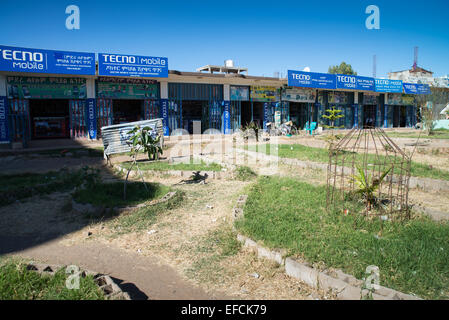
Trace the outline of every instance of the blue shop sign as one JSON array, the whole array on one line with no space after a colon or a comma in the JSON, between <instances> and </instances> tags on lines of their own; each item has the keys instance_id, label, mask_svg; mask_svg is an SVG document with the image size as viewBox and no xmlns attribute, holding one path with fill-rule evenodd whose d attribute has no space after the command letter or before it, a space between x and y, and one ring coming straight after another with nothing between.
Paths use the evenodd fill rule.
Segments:
<instances>
[{"instance_id":1,"label":"blue shop sign","mask_svg":"<svg viewBox=\"0 0 449 320\"><path fill-rule=\"evenodd\" d=\"M288 70L288 86L295 87L320 88L318 89L336 89L336 79L335 75L331 74L315 73L310 72L296 71Z\"/></svg>"},{"instance_id":2,"label":"blue shop sign","mask_svg":"<svg viewBox=\"0 0 449 320\"><path fill-rule=\"evenodd\" d=\"M403 84L402 80L379 79L378 79L375 79L375 88L376 92L395 93L402 93L403 91Z\"/></svg>"},{"instance_id":3,"label":"blue shop sign","mask_svg":"<svg viewBox=\"0 0 449 320\"><path fill-rule=\"evenodd\" d=\"M338 89L356 90L367 91L375 91L375 84L374 79L375 78L350 75L336 75L337 90Z\"/></svg>"},{"instance_id":4,"label":"blue shop sign","mask_svg":"<svg viewBox=\"0 0 449 320\"><path fill-rule=\"evenodd\" d=\"M426 84L417 84L407 83L403 83L404 93L407 94L431 94L430 86Z\"/></svg>"},{"instance_id":5,"label":"blue shop sign","mask_svg":"<svg viewBox=\"0 0 449 320\"><path fill-rule=\"evenodd\" d=\"M168 78L168 59L161 57L149 57L129 55L107 54L100 53L98 56L99 75L106 76L135 77L155 77Z\"/></svg>"},{"instance_id":6,"label":"blue shop sign","mask_svg":"<svg viewBox=\"0 0 449 320\"><path fill-rule=\"evenodd\" d=\"M87 113L88 130L89 138L92 139L96 139L97 128L96 111L96 99L95 99L89 98L91 99L87 99L86 109Z\"/></svg>"},{"instance_id":7,"label":"blue shop sign","mask_svg":"<svg viewBox=\"0 0 449 320\"><path fill-rule=\"evenodd\" d=\"M5 46L0 46L0 71L19 72L58 74L89 75L95 75L95 53L68 52L38 49L21 48Z\"/></svg>"}]
</instances>

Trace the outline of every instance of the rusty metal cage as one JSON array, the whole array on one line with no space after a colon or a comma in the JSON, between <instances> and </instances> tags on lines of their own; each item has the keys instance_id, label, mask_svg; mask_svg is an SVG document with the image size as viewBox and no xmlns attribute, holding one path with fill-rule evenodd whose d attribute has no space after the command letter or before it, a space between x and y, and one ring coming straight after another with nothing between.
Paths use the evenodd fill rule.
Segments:
<instances>
[{"instance_id":1,"label":"rusty metal cage","mask_svg":"<svg viewBox=\"0 0 449 320\"><path fill-rule=\"evenodd\" d=\"M364 215L375 215L397 219L403 219L411 217L408 202L411 158L391 140L381 128L374 128L362 129L354 128L336 144L330 147L327 177L327 209L341 210L346 214L352 211L360 212Z\"/></svg>"}]
</instances>

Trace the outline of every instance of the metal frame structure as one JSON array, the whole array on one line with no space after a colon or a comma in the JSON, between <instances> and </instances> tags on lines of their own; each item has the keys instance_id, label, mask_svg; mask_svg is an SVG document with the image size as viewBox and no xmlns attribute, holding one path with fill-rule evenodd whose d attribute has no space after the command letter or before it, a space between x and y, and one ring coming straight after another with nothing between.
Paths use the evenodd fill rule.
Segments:
<instances>
[{"instance_id":1,"label":"metal frame structure","mask_svg":"<svg viewBox=\"0 0 449 320\"><path fill-rule=\"evenodd\" d=\"M390 139L382 129L373 127L366 129L353 129L329 151L329 160L327 174L327 208L344 211L352 209L357 210L356 200L367 201L356 197L358 187L354 178L361 169L370 184L381 181L375 192L376 202L373 206L374 210L366 209L365 214L387 216L398 218L410 218L408 200L411 158ZM389 169L389 172L382 181L380 177Z\"/></svg>"}]
</instances>

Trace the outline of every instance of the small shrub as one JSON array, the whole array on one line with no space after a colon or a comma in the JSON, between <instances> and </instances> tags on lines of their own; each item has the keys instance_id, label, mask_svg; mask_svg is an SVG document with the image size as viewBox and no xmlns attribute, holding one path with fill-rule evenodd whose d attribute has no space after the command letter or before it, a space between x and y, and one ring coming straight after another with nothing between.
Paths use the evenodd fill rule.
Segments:
<instances>
[{"instance_id":1,"label":"small shrub","mask_svg":"<svg viewBox=\"0 0 449 320\"><path fill-rule=\"evenodd\" d=\"M236 168L235 176L236 180L243 181L247 181L255 178L257 175L250 167L244 166L240 166Z\"/></svg>"}]
</instances>

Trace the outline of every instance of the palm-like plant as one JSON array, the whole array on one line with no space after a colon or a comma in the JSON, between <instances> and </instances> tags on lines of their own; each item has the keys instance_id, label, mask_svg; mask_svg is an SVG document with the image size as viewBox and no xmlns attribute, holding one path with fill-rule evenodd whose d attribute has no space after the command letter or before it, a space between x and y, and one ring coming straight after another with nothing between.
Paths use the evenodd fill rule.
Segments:
<instances>
[{"instance_id":1,"label":"palm-like plant","mask_svg":"<svg viewBox=\"0 0 449 320\"><path fill-rule=\"evenodd\" d=\"M369 173L367 175L365 172L359 165L357 168L358 174L352 176L351 182L356 183L359 189L355 191L355 193L361 195L365 202L366 207L367 211L370 211L373 205L377 202L377 197L376 199L375 193L385 178L391 170L390 168L382 173L380 177L376 178L372 178Z\"/></svg>"}]
</instances>

